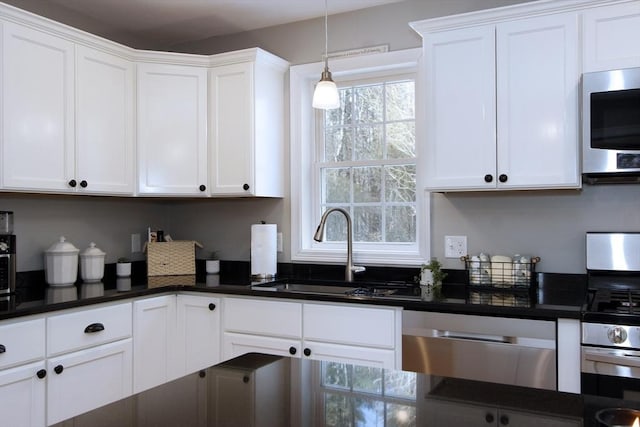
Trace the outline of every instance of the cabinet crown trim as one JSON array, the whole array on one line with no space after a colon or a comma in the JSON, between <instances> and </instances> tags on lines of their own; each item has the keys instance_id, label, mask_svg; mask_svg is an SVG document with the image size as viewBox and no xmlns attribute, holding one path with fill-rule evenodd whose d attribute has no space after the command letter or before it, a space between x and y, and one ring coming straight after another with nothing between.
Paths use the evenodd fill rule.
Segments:
<instances>
[{"instance_id":1,"label":"cabinet crown trim","mask_svg":"<svg viewBox=\"0 0 640 427\"><path fill-rule=\"evenodd\" d=\"M568 12L578 12L588 8L625 3L631 3L638 0L539 0L537 1L483 10L411 22L409 24L412 29L423 36L428 33L470 26L476 26L500 23L501 22L538 16Z\"/></svg>"}]
</instances>

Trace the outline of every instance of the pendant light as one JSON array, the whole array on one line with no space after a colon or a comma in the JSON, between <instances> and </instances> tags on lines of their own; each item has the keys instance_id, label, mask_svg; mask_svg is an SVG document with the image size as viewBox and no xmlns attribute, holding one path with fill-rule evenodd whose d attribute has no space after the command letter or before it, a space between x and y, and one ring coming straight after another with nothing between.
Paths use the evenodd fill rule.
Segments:
<instances>
[{"instance_id":1,"label":"pendant light","mask_svg":"<svg viewBox=\"0 0 640 427\"><path fill-rule=\"evenodd\" d=\"M340 107L340 100L337 87L331 76L328 66L328 11L327 0L325 0L325 18L324 22L325 30L325 44L324 67L320 80L316 85L312 104L314 108L323 109L334 109Z\"/></svg>"}]
</instances>

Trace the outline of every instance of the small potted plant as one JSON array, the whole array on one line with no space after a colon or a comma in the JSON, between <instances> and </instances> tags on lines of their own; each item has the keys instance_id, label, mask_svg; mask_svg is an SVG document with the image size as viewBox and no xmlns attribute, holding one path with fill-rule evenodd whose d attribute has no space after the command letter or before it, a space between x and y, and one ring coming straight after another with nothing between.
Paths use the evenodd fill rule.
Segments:
<instances>
[{"instance_id":1,"label":"small potted plant","mask_svg":"<svg viewBox=\"0 0 640 427\"><path fill-rule=\"evenodd\" d=\"M205 269L207 274L218 274L220 271L220 261L218 258L216 251L211 251L205 258Z\"/></svg>"},{"instance_id":2,"label":"small potted plant","mask_svg":"<svg viewBox=\"0 0 640 427\"><path fill-rule=\"evenodd\" d=\"M428 264L423 264L421 268L420 282L422 298L426 300L432 300L435 294L439 294L441 289L442 283L448 273L443 272L441 263L435 258L432 258Z\"/></svg>"},{"instance_id":3,"label":"small potted plant","mask_svg":"<svg viewBox=\"0 0 640 427\"><path fill-rule=\"evenodd\" d=\"M131 276L131 262L128 258L122 257L118 259L116 265L116 273L118 277L127 277Z\"/></svg>"}]
</instances>

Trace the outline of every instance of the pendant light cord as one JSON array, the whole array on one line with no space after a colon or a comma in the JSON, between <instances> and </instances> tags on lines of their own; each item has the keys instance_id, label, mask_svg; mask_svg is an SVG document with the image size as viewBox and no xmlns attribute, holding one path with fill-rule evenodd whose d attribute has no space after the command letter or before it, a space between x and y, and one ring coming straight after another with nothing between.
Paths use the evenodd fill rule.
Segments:
<instances>
[{"instance_id":1,"label":"pendant light cord","mask_svg":"<svg viewBox=\"0 0 640 427\"><path fill-rule=\"evenodd\" d=\"M324 22L325 36L325 67L328 68L328 0L325 0L325 18Z\"/></svg>"}]
</instances>

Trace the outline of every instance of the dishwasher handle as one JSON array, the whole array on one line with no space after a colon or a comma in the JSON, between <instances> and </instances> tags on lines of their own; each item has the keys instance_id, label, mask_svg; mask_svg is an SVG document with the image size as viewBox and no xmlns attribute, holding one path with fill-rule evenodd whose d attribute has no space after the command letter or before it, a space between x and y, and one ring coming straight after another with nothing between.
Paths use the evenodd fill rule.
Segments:
<instances>
[{"instance_id":1,"label":"dishwasher handle","mask_svg":"<svg viewBox=\"0 0 640 427\"><path fill-rule=\"evenodd\" d=\"M466 332L452 331L441 330L437 330L435 333L435 337L439 338L452 339L459 339L477 341L487 342L492 343L515 343L516 339L512 337L499 336Z\"/></svg>"}]
</instances>

